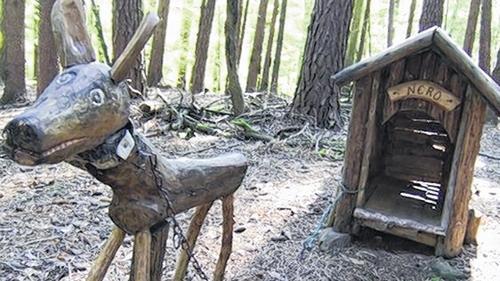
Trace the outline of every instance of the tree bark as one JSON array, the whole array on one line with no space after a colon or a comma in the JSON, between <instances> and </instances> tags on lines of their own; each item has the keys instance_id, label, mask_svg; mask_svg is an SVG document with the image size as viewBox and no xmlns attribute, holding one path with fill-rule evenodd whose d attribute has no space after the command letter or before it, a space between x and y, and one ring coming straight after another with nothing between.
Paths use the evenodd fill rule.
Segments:
<instances>
[{"instance_id":1,"label":"tree bark","mask_svg":"<svg viewBox=\"0 0 500 281\"><path fill-rule=\"evenodd\" d=\"M213 84L212 89L215 93L222 91L222 59L223 61L222 55L222 51L225 38L224 31L224 23L222 19L221 20L222 15L218 14L216 18L217 34L217 40L215 49L213 73Z\"/></svg>"},{"instance_id":2,"label":"tree bark","mask_svg":"<svg viewBox=\"0 0 500 281\"><path fill-rule=\"evenodd\" d=\"M362 12L363 8L364 0L353 0L354 2L353 12L352 19L350 26L350 31L349 35L347 51L346 56L346 65L350 65L354 63L357 50L359 45L360 33L361 24L362 18Z\"/></svg>"},{"instance_id":3,"label":"tree bark","mask_svg":"<svg viewBox=\"0 0 500 281\"><path fill-rule=\"evenodd\" d=\"M261 59L265 30L265 26L266 16L267 12L268 0L260 0L257 23L255 33L252 51L250 61L247 79L246 88L246 92L252 92L256 91L258 77L260 73L261 67Z\"/></svg>"},{"instance_id":4,"label":"tree bark","mask_svg":"<svg viewBox=\"0 0 500 281\"><path fill-rule=\"evenodd\" d=\"M364 13L364 19L360 37L359 48L357 52L356 60L354 61L359 62L363 56L364 52L364 46L366 42L366 36L368 32L368 28L370 23L371 0L367 0L367 1Z\"/></svg>"},{"instance_id":5,"label":"tree bark","mask_svg":"<svg viewBox=\"0 0 500 281\"><path fill-rule=\"evenodd\" d=\"M316 0L312 15L312 19L308 31L303 62L295 95L292 106L292 110L298 113L309 115L315 117L317 125L330 128L335 127L340 127L341 123L338 99L340 88L332 85L329 77L343 68L350 22L352 14L352 0Z\"/></svg>"},{"instance_id":6,"label":"tree bark","mask_svg":"<svg viewBox=\"0 0 500 281\"><path fill-rule=\"evenodd\" d=\"M99 47L98 49L101 57L105 60L106 64L111 65L111 59L110 59L107 45L105 41L103 29L101 19L99 6L95 3L95 0L91 0L91 5L92 5L91 9L94 17L94 25L97 32L97 35L99 43Z\"/></svg>"},{"instance_id":7,"label":"tree bark","mask_svg":"<svg viewBox=\"0 0 500 281\"><path fill-rule=\"evenodd\" d=\"M479 59L478 63L480 68L487 73L490 73L491 65L491 16L492 0L482 0L481 11L481 20L479 44Z\"/></svg>"},{"instance_id":8,"label":"tree bark","mask_svg":"<svg viewBox=\"0 0 500 281\"><path fill-rule=\"evenodd\" d=\"M179 60L179 70L177 82L177 87L181 89L186 89L186 84L187 58L189 50L189 41L191 29L192 17L191 6L192 8L192 0L187 0L184 4L183 10L181 32L181 40L180 44L181 48L181 54Z\"/></svg>"},{"instance_id":9,"label":"tree bark","mask_svg":"<svg viewBox=\"0 0 500 281\"><path fill-rule=\"evenodd\" d=\"M391 0L389 1L388 18L388 24L387 47L389 47L393 44L394 30L394 23L395 5L395 1L397 0Z\"/></svg>"},{"instance_id":10,"label":"tree bark","mask_svg":"<svg viewBox=\"0 0 500 281\"><path fill-rule=\"evenodd\" d=\"M443 10L444 0L424 0L422 11L419 24L419 31L422 31L431 27L436 26L441 26L443 21Z\"/></svg>"},{"instance_id":11,"label":"tree bark","mask_svg":"<svg viewBox=\"0 0 500 281\"><path fill-rule=\"evenodd\" d=\"M142 0L113 0L113 46L114 62L123 51L139 26L141 20L143 15L142 10ZM128 76L131 80L131 86L141 92L143 92L145 84L142 73L143 67L142 60L142 56L139 55L135 65L131 69Z\"/></svg>"},{"instance_id":12,"label":"tree bark","mask_svg":"<svg viewBox=\"0 0 500 281\"><path fill-rule=\"evenodd\" d=\"M23 99L26 90L25 77L25 31L24 27L25 11L25 0L3 0L2 21L3 47L1 63L2 65L2 79L5 84L4 92L0 100L0 104L6 104L11 103L19 99Z\"/></svg>"},{"instance_id":13,"label":"tree bark","mask_svg":"<svg viewBox=\"0 0 500 281\"><path fill-rule=\"evenodd\" d=\"M232 0L227 0L227 10L225 26L225 45L226 63L228 75L228 81L226 89L226 94L230 95L231 97L233 108L233 113L237 116L243 113L245 106L241 87L239 82L237 64L237 52L236 48L237 40L237 18L239 13L238 8L238 1Z\"/></svg>"},{"instance_id":14,"label":"tree bark","mask_svg":"<svg viewBox=\"0 0 500 281\"><path fill-rule=\"evenodd\" d=\"M267 91L269 88L269 75L271 64L271 58L274 39L275 28L276 20L279 10L279 0L275 0L274 3L273 11L272 15L271 24L269 28L269 35L266 50L261 81L260 86L260 91Z\"/></svg>"},{"instance_id":15,"label":"tree bark","mask_svg":"<svg viewBox=\"0 0 500 281\"><path fill-rule=\"evenodd\" d=\"M38 37L37 66L36 70L37 76L37 95L38 97L59 72L58 64L57 51L53 34L52 35L51 12L55 0L40 0L40 20L38 32Z\"/></svg>"},{"instance_id":16,"label":"tree bark","mask_svg":"<svg viewBox=\"0 0 500 281\"><path fill-rule=\"evenodd\" d=\"M203 91L204 87L204 83L205 77L206 67L210 37L214 15L216 0L205 0L201 8L201 13L199 26L196 44L195 55L195 61L191 77L191 93L195 94Z\"/></svg>"},{"instance_id":17,"label":"tree bark","mask_svg":"<svg viewBox=\"0 0 500 281\"><path fill-rule=\"evenodd\" d=\"M406 38L410 37L412 32L413 27L413 23L415 14L416 4L417 1L415 0L411 0L409 15L408 20L406 35Z\"/></svg>"},{"instance_id":18,"label":"tree bark","mask_svg":"<svg viewBox=\"0 0 500 281\"><path fill-rule=\"evenodd\" d=\"M463 48L466 53L470 55L472 53L476 30L481 0L471 0L466 30L465 35Z\"/></svg>"},{"instance_id":19,"label":"tree bark","mask_svg":"<svg viewBox=\"0 0 500 281\"><path fill-rule=\"evenodd\" d=\"M492 72L492 77L496 83L500 85L500 47L497 52L496 66L495 67Z\"/></svg>"},{"instance_id":20,"label":"tree bark","mask_svg":"<svg viewBox=\"0 0 500 281\"><path fill-rule=\"evenodd\" d=\"M247 20L248 13L249 3L250 0L246 0L245 8L243 12L241 26L239 30L239 33L237 51L238 62L240 61L243 43L244 43L245 32Z\"/></svg>"},{"instance_id":21,"label":"tree bark","mask_svg":"<svg viewBox=\"0 0 500 281\"><path fill-rule=\"evenodd\" d=\"M170 0L159 0L158 3L158 15L160 16L161 20L160 24L156 28L152 44L150 62L148 68L148 73L147 82L149 87L157 86L160 82L163 76L162 72L163 70L163 61L164 55L166 34L167 30L168 18L170 4Z\"/></svg>"},{"instance_id":22,"label":"tree bark","mask_svg":"<svg viewBox=\"0 0 500 281\"><path fill-rule=\"evenodd\" d=\"M282 53L285 23L286 18L287 0L282 0L280 13L279 26L278 34L277 39L277 43L274 60L272 73L271 84L271 92L277 93L278 85L279 71L281 59L281 53Z\"/></svg>"}]
</instances>

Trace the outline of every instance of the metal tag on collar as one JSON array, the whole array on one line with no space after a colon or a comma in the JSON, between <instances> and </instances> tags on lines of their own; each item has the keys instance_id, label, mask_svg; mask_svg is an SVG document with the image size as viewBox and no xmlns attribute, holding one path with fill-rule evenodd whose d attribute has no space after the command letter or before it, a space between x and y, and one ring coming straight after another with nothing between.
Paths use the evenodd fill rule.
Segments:
<instances>
[{"instance_id":1,"label":"metal tag on collar","mask_svg":"<svg viewBox=\"0 0 500 281\"><path fill-rule=\"evenodd\" d=\"M129 156L133 149L135 144L134 140L132 136L128 130L126 130L126 132L124 136L119 143L117 148L116 151L117 154L121 159L126 160Z\"/></svg>"}]
</instances>

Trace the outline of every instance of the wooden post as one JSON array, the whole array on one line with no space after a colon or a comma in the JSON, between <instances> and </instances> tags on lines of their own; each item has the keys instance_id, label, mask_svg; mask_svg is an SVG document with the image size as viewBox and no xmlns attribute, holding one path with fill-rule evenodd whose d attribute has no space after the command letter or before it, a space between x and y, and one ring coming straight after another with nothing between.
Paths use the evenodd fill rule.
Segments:
<instances>
[{"instance_id":1,"label":"wooden post","mask_svg":"<svg viewBox=\"0 0 500 281\"><path fill-rule=\"evenodd\" d=\"M151 262L150 275L151 281L161 281L163 270L163 263L165 255L166 249L166 244L168 236L169 230L169 225L170 224L166 223L158 229L152 230L151 249L151 259L150 257Z\"/></svg>"},{"instance_id":2,"label":"wooden post","mask_svg":"<svg viewBox=\"0 0 500 281\"><path fill-rule=\"evenodd\" d=\"M232 251L233 229L234 221L233 217L234 213L234 196L235 195L231 194L223 198L223 234L222 238L221 249L219 257L214 274L214 281L222 281L224 278L225 269L227 265L228 260Z\"/></svg>"},{"instance_id":3,"label":"wooden post","mask_svg":"<svg viewBox=\"0 0 500 281\"><path fill-rule=\"evenodd\" d=\"M135 235L132 271L133 279L135 281L150 281L150 269L151 247L151 234L149 230L145 230L140 232Z\"/></svg>"},{"instance_id":4,"label":"wooden post","mask_svg":"<svg viewBox=\"0 0 500 281\"><path fill-rule=\"evenodd\" d=\"M450 176L443 215L443 220L442 225L447 227L446 236L438 241L436 248L436 254L448 257L454 257L460 254L464 239L467 225L468 207L471 195L470 189L473 177L474 166L477 155L479 151L481 135L485 114L486 104L482 98L472 86L468 86L463 106L462 116L451 168Z\"/></svg>"},{"instance_id":5,"label":"wooden post","mask_svg":"<svg viewBox=\"0 0 500 281\"><path fill-rule=\"evenodd\" d=\"M346 142L348 145L345 152L342 182L347 192L340 188L342 193L328 222L329 226L333 225L335 231L346 233L350 232L351 222L357 196L355 193L359 186L362 160L363 160L364 145L366 132L366 126L370 104L372 82L372 78L369 74L356 82L356 87L353 99L353 106L349 128L349 133Z\"/></svg>"},{"instance_id":6,"label":"wooden post","mask_svg":"<svg viewBox=\"0 0 500 281\"><path fill-rule=\"evenodd\" d=\"M197 208L190 223L187 234L187 241L191 251L193 250L197 240L200 231L207 214L213 203L214 202L212 202L205 204L198 207ZM186 251L182 250L179 256L177 261L176 270L174 276L174 281L181 281L184 279L189 261L188 255Z\"/></svg>"},{"instance_id":7,"label":"wooden post","mask_svg":"<svg viewBox=\"0 0 500 281\"><path fill-rule=\"evenodd\" d=\"M115 226L111 234L96 260L95 261L85 281L101 281L103 280L108 269L119 248L122 244L125 237L125 232L119 228Z\"/></svg>"},{"instance_id":8,"label":"wooden post","mask_svg":"<svg viewBox=\"0 0 500 281\"><path fill-rule=\"evenodd\" d=\"M477 235L481 222L482 216L481 212L478 211L474 209L470 209L468 213L468 218L466 231L465 236L465 243L468 244L477 245L478 243L477 239Z\"/></svg>"}]
</instances>

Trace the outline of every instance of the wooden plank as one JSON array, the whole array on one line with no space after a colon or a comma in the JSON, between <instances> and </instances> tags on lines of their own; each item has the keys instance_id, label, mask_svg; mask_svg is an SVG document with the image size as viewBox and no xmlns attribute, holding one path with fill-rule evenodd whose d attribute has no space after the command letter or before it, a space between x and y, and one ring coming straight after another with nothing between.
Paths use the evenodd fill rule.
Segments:
<instances>
[{"instance_id":1,"label":"wooden plank","mask_svg":"<svg viewBox=\"0 0 500 281\"><path fill-rule=\"evenodd\" d=\"M214 281L223 281L226 267L230 256L232 251L233 237L234 217L234 196L235 195L231 194L223 198L223 231L222 235L221 248L214 272Z\"/></svg>"},{"instance_id":2,"label":"wooden plank","mask_svg":"<svg viewBox=\"0 0 500 281\"><path fill-rule=\"evenodd\" d=\"M470 187L472 182L475 162L479 149L482 131L485 115L486 104L482 98L471 85L469 86L466 94L457 142L451 166L450 179L448 184L446 197L443 211L442 226L447 228L446 236L439 248L441 249L441 254L447 257L454 257L460 253L464 239L467 225L468 207L471 195Z\"/></svg>"},{"instance_id":3,"label":"wooden plank","mask_svg":"<svg viewBox=\"0 0 500 281\"><path fill-rule=\"evenodd\" d=\"M433 39L434 43L446 57L454 63L456 68L464 74L473 84L478 90L477 94L484 97L493 110L495 111L497 115L500 115L500 86L487 74L465 53L461 47L454 43L452 39L448 36L444 30L440 29L436 29Z\"/></svg>"},{"instance_id":4,"label":"wooden plank","mask_svg":"<svg viewBox=\"0 0 500 281\"><path fill-rule=\"evenodd\" d=\"M413 220L387 215L358 207L355 209L354 214L357 223L374 229L380 231L406 238L426 245L432 246L436 246L436 236L441 236L445 234L442 228L431 225L423 224Z\"/></svg>"},{"instance_id":5,"label":"wooden plank","mask_svg":"<svg viewBox=\"0 0 500 281\"><path fill-rule=\"evenodd\" d=\"M446 111L450 111L456 108L460 104L460 100L459 100L452 94L447 90L440 86L434 83L429 82L425 80L415 80L400 84L399 84L388 89L387 91L391 102L395 102L399 100L410 99L410 98L417 99L422 99L432 103L433 104L438 106Z\"/></svg>"},{"instance_id":6,"label":"wooden plank","mask_svg":"<svg viewBox=\"0 0 500 281\"><path fill-rule=\"evenodd\" d=\"M435 149L432 145L422 144L417 144L413 142L397 140L393 141L386 145L386 150L388 154L400 155L415 156L431 157L439 159L443 159L445 152L441 150Z\"/></svg>"},{"instance_id":7,"label":"wooden plank","mask_svg":"<svg viewBox=\"0 0 500 281\"><path fill-rule=\"evenodd\" d=\"M367 121L371 98L372 76L366 76L356 82L356 86L353 98L353 107L350 120L348 136L346 141L347 145L344 158L344 162L342 184L348 189L352 191L356 191L359 185L361 165L363 158L366 129L364 125ZM357 194L342 193L327 224L334 227L335 231L346 233L350 232L350 228L352 220L352 213L354 209L355 202Z\"/></svg>"},{"instance_id":8,"label":"wooden plank","mask_svg":"<svg viewBox=\"0 0 500 281\"><path fill-rule=\"evenodd\" d=\"M164 223L157 229L152 229L151 246L151 256L150 261L151 259L150 277L151 281L161 281L163 272L163 262L165 257L166 249L166 245L168 237L169 229L169 223Z\"/></svg>"},{"instance_id":9,"label":"wooden plank","mask_svg":"<svg viewBox=\"0 0 500 281\"><path fill-rule=\"evenodd\" d=\"M409 55L430 47L432 43L432 39L433 35L437 29L437 27L433 27L405 40L398 44L394 45L382 52L378 54L346 68L332 76L332 80L337 83L340 84L350 81L354 81L360 79L364 76L369 74L382 68Z\"/></svg>"},{"instance_id":10,"label":"wooden plank","mask_svg":"<svg viewBox=\"0 0 500 281\"><path fill-rule=\"evenodd\" d=\"M377 114L379 102L380 94L379 88L381 76L381 72L377 72L372 75L371 98L369 104L368 121L367 119L366 128L367 132L366 133L365 144L360 175L360 181L359 185L360 191L358 192L357 201L356 205L358 206L363 204L365 200L365 190L368 186L368 181L370 169L370 165L374 164L373 159L373 155L377 147L375 146L377 139L378 125Z\"/></svg>"}]
</instances>

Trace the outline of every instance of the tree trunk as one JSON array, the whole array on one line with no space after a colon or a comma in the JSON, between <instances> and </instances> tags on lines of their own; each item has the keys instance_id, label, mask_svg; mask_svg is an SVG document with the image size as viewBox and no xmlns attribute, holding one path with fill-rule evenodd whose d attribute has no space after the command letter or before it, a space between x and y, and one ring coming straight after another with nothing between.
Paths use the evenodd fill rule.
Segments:
<instances>
[{"instance_id":1,"label":"tree trunk","mask_svg":"<svg viewBox=\"0 0 500 281\"><path fill-rule=\"evenodd\" d=\"M391 0L389 1L388 18L388 24L387 47L389 47L393 44L394 30L394 24L395 4L395 0Z\"/></svg>"},{"instance_id":2,"label":"tree trunk","mask_svg":"<svg viewBox=\"0 0 500 281\"><path fill-rule=\"evenodd\" d=\"M286 18L287 0L282 0L280 13L279 26L278 34L277 39L277 43L274 60L272 73L271 86L271 92L277 93L278 85L279 71L281 59L281 53L282 53L285 23Z\"/></svg>"},{"instance_id":3,"label":"tree trunk","mask_svg":"<svg viewBox=\"0 0 500 281\"><path fill-rule=\"evenodd\" d=\"M413 26L414 17L416 8L416 0L411 0L409 15L408 20L406 35L406 38L410 37L412 32Z\"/></svg>"},{"instance_id":4,"label":"tree trunk","mask_svg":"<svg viewBox=\"0 0 500 281\"><path fill-rule=\"evenodd\" d=\"M55 0L40 0L40 20L38 32L38 48L37 53L38 55L36 63L37 67L36 71L37 75L37 96L40 95L58 73L59 71L58 65L57 50L52 32L52 27L50 17L51 11Z\"/></svg>"},{"instance_id":5,"label":"tree trunk","mask_svg":"<svg viewBox=\"0 0 500 281\"><path fill-rule=\"evenodd\" d=\"M465 52L470 55L472 53L476 30L481 0L471 0L466 30L465 34L464 43L463 47Z\"/></svg>"},{"instance_id":6,"label":"tree trunk","mask_svg":"<svg viewBox=\"0 0 500 281\"><path fill-rule=\"evenodd\" d=\"M441 26L443 19L443 10L444 0L424 0L422 11L419 24L419 31L422 31L431 27L436 26Z\"/></svg>"},{"instance_id":7,"label":"tree trunk","mask_svg":"<svg viewBox=\"0 0 500 281\"><path fill-rule=\"evenodd\" d=\"M368 32L368 28L370 24L370 14L371 0L367 0L367 1L364 13L364 19L360 37L359 48L357 52L356 60L354 61L358 62L362 59L364 52L364 46L366 42L366 36Z\"/></svg>"},{"instance_id":8,"label":"tree trunk","mask_svg":"<svg viewBox=\"0 0 500 281\"><path fill-rule=\"evenodd\" d=\"M260 91L268 91L269 87L269 75L271 64L271 58L274 40L275 26L278 13L279 9L279 0L275 0L274 3L273 11L272 15L271 24L269 28L269 34L264 62L262 76L260 86Z\"/></svg>"},{"instance_id":9,"label":"tree trunk","mask_svg":"<svg viewBox=\"0 0 500 281\"><path fill-rule=\"evenodd\" d=\"M316 0L312 15L312 19L308 31L303 62L300 73L298 84L292 106L292 110L298 113L309 115L315 117L317 125L328 128L341 126L340 112L338 100L338 96L340 91L339 87L332 85L329 77L343 68L350 22L352 14L352 0Z\"/></svg>"},{"instance_id":10,"label":"tree trunk","mask_svg":"<svg viewBox=\"0 0 500 281\"><path fill-rule=\"evenodd\" d=\"M216 0L205 0L201 8L201 13L199 26L196 44L195 55L195 61L191 77L191 93L195 94L203 91L204 87L204 83L206 67L210 37L214 15Z\"/></svg>"},{"instance_id":11,"label":"tree trunk","mask_svg":"<svg viewBox=\"0 0 500 281\"><path fill-rule=\"evenodd\" d=\"M99 46L98 51L102 59L103 57L106 63L106 64L111 65L111 59L110 59L107 45L105 41L103 29L101 19L99 6L96 5L95 0L91 0L91 8L94 19L94 25L97 32L98 42L99 40Z\"/></svg>"},{"instance_id":12,"label":"tree trunk","mask_svg":"<svg viewBox=\"0 0 500 281\"><path fill-rule=\"evenodd\" d=\"M217 93L222 90L222 59L223 61L222 55L222 51L225 38L224 32L224 28L223 24L222 15L218 14L216 18L217 32L217 39L216 43L214 60L213 75L213 85L212 90Z\"/></svg>"},{"instance_id":13,"label":"tree trunk","mask_svg":"<svg viewBox=\"0 0 500 281\"><path fill-rule=\"evenodd\" d=\"M260 73L261 65L261 59L265 30L265 26L266 16L267 12L268 0L260 0L257 23L255 33L252 51L250 61L247 79L246 88L246 92L252 92L256 91L257 80Z\"/></svg>"},{"instance_id":14,"label":"tree trunk","mask_svg":"<svg viewBox=\"0 0 500 281\"><path fill-rule=\"evenodd\" d=\"M359 40L362 16L363 5L365 1L363 0L353 0L354 2L352 21L350 25L350 30L346 58L346 65L351 65L355 60L356 52L358 48L359 44Z\"/></svg>"},{"instance_id":15,"label":"tree trunk","mask_svg":"<svg viewBox=\"0 0 500 281\"><path fill-rule=\"evenodd\" d=\"M492 72L492 77L496 83L500 85L500 47L497 52L496 66L495 67Z\"/></svg>"},{"instance_id":16,"label":"tree trunk","mask_svg":"<svg viewBox=\"0 0 500 281\"><path fill-rule=\"evenodd\" d=\"M192 0L187 0L184 4L183 10L181 32L181 43L180 41L181 54L179 60L179 70L177 82L177 87L181 89L186 89L186 84L187 58L189 50L189 41L191 29L192 18L192 14L191 10L192 6Z\"/></svg>"},{"instance_id":17,"label":"tree trunk","mask_svg":"<svg viewBox=\"0 0 500 281\"><path fill-rule=\"evenodd\" d=\"M491 16L492 0L482 0L481 11L481 16L479 46L479 59L478 63L480 68L487 73L490 73L491 63Z\"/></svg>"},{"instance_id":18,"label":"tree trunk","mask_svg":"<svg viewBox=\"0 0 500 281\"><path fill-rule=\"evenodd\" d=\"M116 60L123 51L139 26L141 20L143 15L142 10L142 0L113 0L113 48L114 60ZM130 71L128 78L132 80L130 85L142 93L145 85L142 73L143 68L142 59L142 55L139 55L135 64Z\"/></svg>"},{"instance_id":19,"label":"tree trunk","mask_svg":"<svg viewBox=\"0 0 500 281\"><path fill-rule=\"evenodd\" d=\"M237 20L239 13L238 9L239 7L238 1L232 0L227 0L227 10L225 26L225 47L226 63L228 75L228 81L226 89L226 94L230 95L232 102L234 115L238 116L244 112L244 101L241 87L239 82L237 64L237 51L236 47L237 41L237 29L238 27Z\"/></svg>"},{"instance_id":20,"label":"tree trunk","mask_svg":"<svg viewBox=\"0 0 500 281\"><path fill-rule=\"evenodd\" d=\"M152 44L150 62L148 68L148 73L147 82L149 87L157 86L160 82L162 78L164 52L165 48L165 43L167 28L169 10L170 4L170 0L158 0L158 15L160 16L161 20L155 31Z\"/></svg>"},{"instance_id":21,"label":"tree trunk","mask_svg":"<svg viewBox=\"0 0 500 281\"><path fill-rule=\"evenodd\" d=\"M2 23L3 45L2 58L1 62L3 69L2 77L5 84L4 93L0 100L0 104L6 104L11 103L19 99L23 99L26 90L25 79L25 31L24 27L25 11L25 0L3 0Z\"/></svg>"},{"instance_id":22,"label":"tree trunk","mask_svg":"<svg viewBox=\"0 0 500 281\"><path fill-rule=\"evenodd\" d=\"M0 88L3 88L3 78L4 74L3 67L4 66L3 55L4 43L3 45L4 40L3 36L3 23L2 25L3 19L3 0L0 0Z\"/></svg>"},{"instance_id":23,"label":"tree trunk","mask_svg":"<svg viewBox=\"0 0 500 281\"><path fill-rule=\"evenodd\" d=\"M239 30L238 44L237 48L237 54L238 62L240 61L243 43L244 43L245 32L247 20L248 13L249 3L250 0L246 0L245 8L243 12L241 26Z\"/></svg>"}]
</instances>

